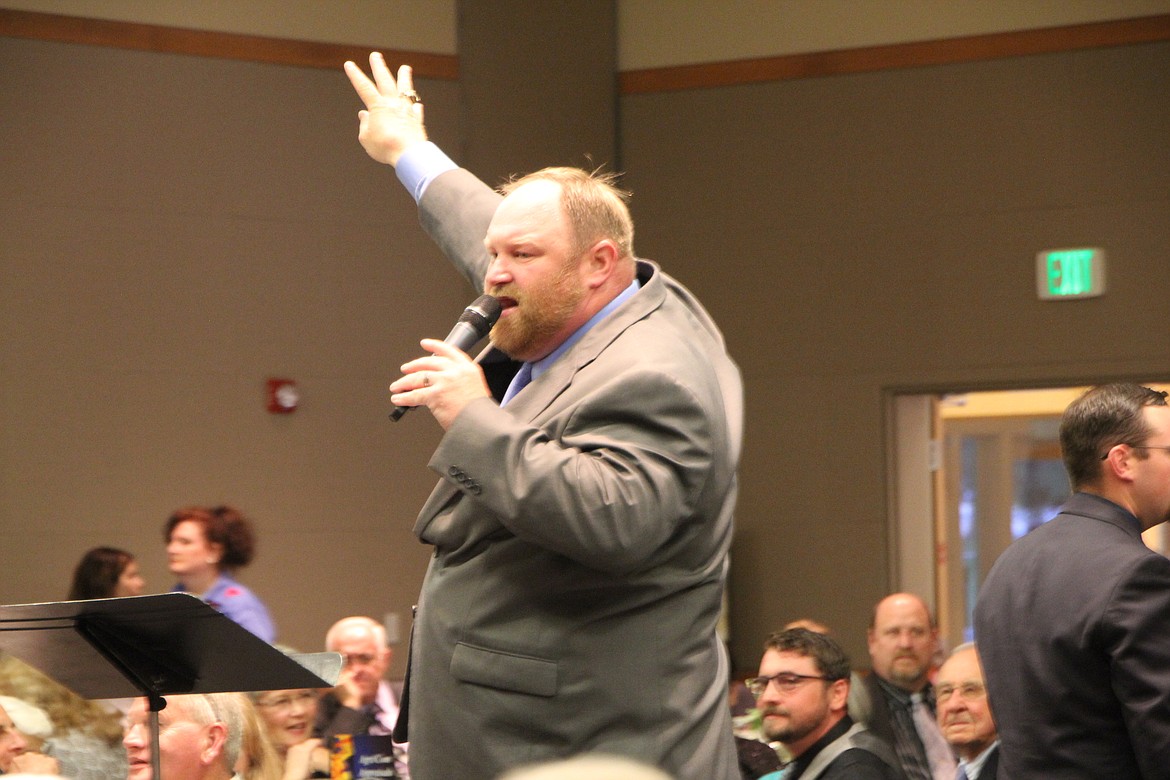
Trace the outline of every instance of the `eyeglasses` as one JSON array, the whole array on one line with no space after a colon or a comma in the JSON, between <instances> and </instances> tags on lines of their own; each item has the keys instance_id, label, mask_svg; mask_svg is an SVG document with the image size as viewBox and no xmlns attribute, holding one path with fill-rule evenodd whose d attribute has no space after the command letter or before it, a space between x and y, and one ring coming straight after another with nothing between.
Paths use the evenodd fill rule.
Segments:
<instances>
[{"instance_id":1,"label":"eyeglasses","mask_svg":"<svg viewBox=\"0 0 1170 780\"><path fill-rule=\"evenodd\" d=\"M774 675L751 678L746 680L745 684L751 693L757 697L763 695L769 684L774 683L779 691L786 694L794 691L804 682L810 680L832 680L827 676L805 675L787 672L783 672Z\"/></svg>"},{"instance_id":2,"label":"eyeglasses","mask_svg":"<svg viewBox=\"0 0 1170 780\"><path fill-rule=\"evenodd\" d=\"M1138 445L1122 442L1117 445L1112 446L1117 446L1123 444L1133 449L1159 450L1170 453L1170 445ZM1102 461L1106 459L1113 447L1110 447L1100 458Z\"/></svg>"},{"instance_id":3,"label":"eyeglasses","mask_svg":"<svg viewBox=\"0 0 1170 780\"><path fill-rule=\"evenodd\" d=\"M263 701L256 701L258 706L276 711L289 710L295 705L307 706L309 702L316 699L316 693L306 690L288 694L283 694L275 698Z\"/></svg>"},{"instance_id":4,"label":"eyeglasses","mask_svg":"<svg viewBox=\"0 0 1170 780\"><path fill-rule=\"evenodd\" d=\"M969 701L973 701L979 699L985 695L985 688L982 684L976 683L966 683L957 686L944 684L935 688L936 702L941 703L950 698L952 694L957 692L962 700Z\"/></svg>"},{"instance_id":5,"label":"eyeglasses","mask_svg":"<svg viewBox=\"0 0 1170 780\"><path fill-rule=\"evenodd\" d=\"M366 653L358 653L356 654L343 654L343 661L345 666L358 665L370 665L376 660L377 656Z\"/></svg>"}]
</instances>

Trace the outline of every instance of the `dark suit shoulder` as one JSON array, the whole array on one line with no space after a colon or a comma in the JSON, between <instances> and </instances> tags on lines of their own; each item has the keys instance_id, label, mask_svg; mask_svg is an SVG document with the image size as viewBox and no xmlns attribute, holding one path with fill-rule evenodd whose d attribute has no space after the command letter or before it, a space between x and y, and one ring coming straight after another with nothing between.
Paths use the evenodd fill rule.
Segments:
<instances>
[{"instance_id":1,"label":"dark suit shoulder","mask_svg":"<svg viewBox=\"0 0 1170 780\"><path fill-rule=\"evenodd\" d=\"M997 780L999 760L999 747L996 745L988 756L978 776L977 780Z\"/></svg>"},{"instance_id":2,"label":"dark suit shoulder","mask_svg":"<svg viewBox=\"0 0 1170 780\"><path fill-rule=\"evenodd\" d=\"M900 771L869 750L861 747L853 747L840 754L818 777L822 780L904 780Z\"/></svg>"}]
</instances>

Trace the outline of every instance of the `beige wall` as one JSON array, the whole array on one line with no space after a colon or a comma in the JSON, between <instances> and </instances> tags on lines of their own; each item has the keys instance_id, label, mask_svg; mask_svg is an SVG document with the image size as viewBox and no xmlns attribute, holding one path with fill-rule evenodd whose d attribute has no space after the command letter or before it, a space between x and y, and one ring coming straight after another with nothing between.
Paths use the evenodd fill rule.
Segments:
<instances>
[{"instance_id":1,"label":"beige wall","mask_svg":"<svg viewBox=\"0 0 1170 780\"><path fill-rule=\"evenodd\" d=\"M889 567L886 403L893 392L1036 384L1083 384L1107 377L1166 377L1163 319L1170 278L1163 270L1170 241L1170 103L1170 44L1156 44L750 86L628 96L621 101L623 162L635 199L639 253L660 260L705 298L746 372L748 420L731 594L736 661L751 666L765 631L804 614L836 627L855 657L865 659L862 637L873 601L897 583ZM1034 254L1045 247L1105 246L1110 262L1108 295L1086 302L1041 303L1034 294Z\"/></svg>"},{"instance_id":2,"label":"beige wall","mask_svg":"<svg viewBox=\"0 0 1170 780\"><path fill-rule=\"evenodd\" d=\"M316 650L337 614L399 612L405 632L429 552L409 533L415 512L431 488L425 457L437 441L437 427L423 414L390 424L386 386L425 334L444 334L476 291L458 284L419 229L413 206L389 170L370 161L356 142L357 101L342 73L7 39L0 39L0 149L5 149L0 194L0 517L6 540L0 602L15 603L63 599L72 566L85 549L103 543L138 553L152 592L169 588L160 528L172 509L191 503L232 502L257 520L260 557L243 575L275 612L282 642ZM439 142L458 146L458 87L448 82L422 83ZM264 409L265 379L291 376L303 392L299 411L275 417Z\"/></svg>"},{"instance_id":3,"label":"beige wall","mask_svg":"<svg viewBox=\"0 0 1170 780\"><path fill-rule=\"evenodd\" d=\"M860 660L869 606L891 586L886 406L891 393L1168 376L1164 343L1170 176L1169 43L766 84L608 98L595 84L562 90L567 75L593 63L586 45L533 71L502 66L507 18L485 12L462 20L461 82L421 82L435 138L491 180L550 156L613 157L612 128L634 198L639 249L693 287L720 320L747 379L749 421L732 586L733 648L738 666L752 666L766 631L800 614L828 621ZM424 334L444 333L473 292L457 286L423 236L391 173L369 161L354 140L357 103L340 72L0 38L0 333L0 523L7 541L0 604L59 599L78 555L93 544L122 545L140 554L153 590L167 587L160 528L170 510L190 502L232 501L257 518L261 556L243 576L273 608L285 642L313 650L334 616L352 612L408 616L429 552L409 534L413 517L434 480L424 466L438 433L426 414L388 423L385 387ZM1109 295L1086 303L1041 304L1034 299L1032 257L1039 247L1104 245L1111 259ZM585 99L595 130L558 147L536 108L568 112ZM297 378L305 399L294 416L273 418L262 407L265 377ZM582 0L562 23L593 18ZM612 72L615 47L606 46L600 68Z\"/></svg>"}]
</instances>

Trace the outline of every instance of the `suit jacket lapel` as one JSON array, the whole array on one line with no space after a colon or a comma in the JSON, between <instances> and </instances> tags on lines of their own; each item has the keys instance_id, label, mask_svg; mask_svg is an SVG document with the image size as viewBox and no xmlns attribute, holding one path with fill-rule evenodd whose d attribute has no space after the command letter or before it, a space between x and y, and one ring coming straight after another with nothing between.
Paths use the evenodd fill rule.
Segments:
<instances>
[{"instance_id":1,"label":"suit jacket lapel","mask_svg":"<svg viewBox=\"0 0 1170 780\"><path fill-rule=\"evenodd\" d=\"M506 408L516 418L528 423L535 422L571 384L577 373L596 358L608 345L629 327L662 305L666 290L661 275L651 263L640 260L638 270L642 285L641 290L593 328L575 345L543 374L510 401ZM414 534L421 538L433 520L458 500L462 493L454 483L442 477L420 511L413 529ZM489 380L489 385L498 401L508 382L500 382L499 375L507 371L508 381L520 366L490 344L477 358ZM510 368L501 368L503 363L510 363Z\"/></svg>"}]
</instances>

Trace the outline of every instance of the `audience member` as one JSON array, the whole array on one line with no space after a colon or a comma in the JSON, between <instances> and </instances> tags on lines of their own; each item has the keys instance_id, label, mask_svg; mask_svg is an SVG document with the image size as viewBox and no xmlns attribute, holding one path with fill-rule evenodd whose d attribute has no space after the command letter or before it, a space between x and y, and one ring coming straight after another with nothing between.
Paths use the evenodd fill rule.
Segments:
<instances>
[{"instance_id":1,"label":"audience member","mask_svg":"<svg viewBox=\"0 0 1170 780\"><path fill-rule=\"evenodd\" d=\"M847 706L850 717L856 722L867 724L870 718L870 700L866 691L863 677L853 670L850 677L850 691ZM798 618L783 626L784 629L795 628L804 628L813 632L831 636L833 632L825 623L809 618Z\"/></svg>"},{"instance_id":2,"label":"audience member","mask_svg":"<svg viewBox=\"0 0 1170 780\"><path fill-rule=\"evenodd\" d=\"M158 713L159 729L158 755L162 780L232 780L239 756L243 732L242 696L231 693L178 695L166 697L166 706ZM123 742L129 758L128 780L154 780L151 759L151 740L150 713L146 699L137 699L131 707Z\"/></svg>"},{"instance_id":3,"label":"audience member","mask_svg":"<svg viewBox=\"0 0 1170 780\"><path fill-rule=\"evenodd\" d=\"M764 736L780 741L792 757L792 763L783 769L763 777L767 780L788 780L820 778L853 778L857 780L897 780L900 776L896 757L887 745L869 733L863 725L854 723L847 712L851 667L845 651L829 636L799 627L776 632L767 638L757 677L747 681L758 699Z\"/></svg>"},{"instance_id":4,"label":"audience member","mask_svg":"<svg viewBox=\"0 0 1170 780\"><path fill-rule=\"evenodd\" d=\"M938 721L944 737L960 757L958 780L996 780L998 764L998 737L995 723L989 706L982 668L974 644L968 643L957 647L941 666L934 683L938 714Z\"/></svg>"},{"instance_id":5,"label":"audience member","mask_svg":"<svg viewBox=\"0 0 1170 780\"><path fill-rule=\"evenodd\" d=\"M169 570L179 581L171 590L192 593L268 643L275 641L276 630L267 608L249 589L234 579L235 572L251 562L255 553L255 538L251 523L233 507L219 506L214 508L190 507L178 510L167 521L164 534Z\"/></svg>"},{"instance_id":6,"label":"audience member","mask_svg":"<svg viewBox=\"0 0 1170 780\"><path fill-rule=\"evenodd\" d=\"M146 582L140 573L137 559L130 553L115 547L95 547L85 553L75 569L68 597L69 600L79 600L134 596L142 595Z\"/></svg>"},{"instance_id":7,"label":"audience member","mask_svg":"<svg viewBox=\"0 0 1170 780\"><path fill-rule=\"evenodd\" d=\"M12 719L4 708L0 706L0 774L16 774L59 775L59 766L56 760L37 752L30 751L26 738L16 727Z\"/></svg>"},{"instance_id":8,"label":"audience member","mask_svg":"<svg viewBox=\"0 0 1170 780\"><path fill-rule=\"evenodd\" d=\"M499 780L673 780L670 776L660 770L629 758L599 754L585 754L577 757L516 768L501 775Z\"/></svg>"},{"instance_id":9,"label":"audience member","mask_svg":"<svg viewBox=\"0 0 1170 780\"><path fill-rule=\"evenodd\" d=\"M322 697L318 705L313 735L317 737L329 737L339 734L359 734L390 735L399 716L398 696L384 676L390 664L392 651L388 644L385 629L381 624L369 617L353 616L338 621L328 631L325 640L326 651L342 654L343 664L336 686ZM408 745L395 745L396 769L402 777L408 776L407 757Z\"/></svg>"},{"instance_id":10,"label":"audience member","mask_svg":"<svg viewBox=\"0 0 1170 780\"><path fill-rule=\"evenodd\" d=\"M281 766L280 776L285 780L304 780L311 777L327 776L329 768L328 750L323 744L323 739L312 737L318 706L318 692L313 689L293 689L251 693L253 702L263 724L267 741L274 749Z\"/></svg>"},{"instance_id":11,"label":"audience member","mask_svg":"<svg viewBox=\"0 0 1170 780\"><path fill-rule=\"evenodd\" d=\"M731 712L737 758L742 780L755 780L780 768L783 763L777 750L783 750L778 743L768 743L763 740L754 696L741 679L732 678L729 688L729 704Z\"/></svg>"},{"instance_id":12,"label":"audience member","mask_svg":"<svg viewBox=\"0 0 1170 780\"><path fill-rule=\"evenodd\" d=\"M597 751L636 756L689 780L733 780L739 776L726 697L728 661L716 631L724 588L742 434L742 381L717 327L694 295L652 263L635 257L630 212L612 178L573 168L549 168L514 181L497 194L428 142L407 66L394 78L381 55L372 54L373 81L351 62L345 68L361 100L359 140L374 160L392 164L418 199L424 224L466 281L499 301L502 311L481 361L436 338L422 341L426 355L403 365L404 376L390 385L392 403L425 407L445 433L430 463L441 479L415 524L415 533L434 548L415 619L402 726L408 726L412 761L423 778L482 780L520 762Z\"/></svg>"},{"instance_id":13,"label":"audience member","mask_svg":"<svg viewBox=\"0 0 1170 780\"><path fill-rule=\"evenodd\" d=\"M23 699L8 695L0 695L0 704L8 714L18 731L24 736L29 750L43 752L44 742L53 735L53 726L46 712L41 708Z\"/></svg>"},{"instance_id":14,"label":"audience member","mask_svg":"<svg viewBox=\"0 0 1170 780\"><path fill-rule=\"evenodd\" d=\"M957 763L937 724L933 691L928 679L938 644L937 628L926 604L920 597L907 593L896 593L883 598L875 607L867 637L872 673L865 678L866 701L858 707L869 713L867 724L873 733L893 747L905 774L911 780L954 780Z\"/></svg>"},{"instance_id":15,"label":"audience member","mask_svg":"<svg viewBox=\"0 0 1170 780\"><path fill-rule=\"evenodd\" d=\"M58 760L60 773L76 780L124 780L127 768L126 755L120 743L122 732L120 714L106 708L100 703L83 698L13 655L0 655L0 693L11 696L37 707L47 716L51 725L51 733L44 738L42 750Z\"/></svg>"},{"instance_id":16,"label":"audience member","mask_svg":"<svg viewBox=\"0 0 1170 780\"><path fill-rule=\"evenodd\" d=\"M1165 778L1170 772L1170 559L1146 547L1140 534L1170 518L1170 411L1164 393L1134 384L1111 384L1090 389L1066 408L1060 426L1061 451L1074 493L1054 518L1014 542L995 563L980 592L975 609L975 636L986 674L990 700L999 724L1003 773L1013 779L1038 777Z\"/></svg>"},{"instance_id":17,"label":"audience member","mask_svg":"<svg viewBox=\"0 0 1170 780\"><path fill-rule=\"evenodd\" d=\"M235 775L240 780L281 780L283 772L283 761L269 737L266 726L251 697L241 693L236 695L243 700L239 703L242 722L242 734L240 750L235 766Z\"/></svg>"}]
</instances>

